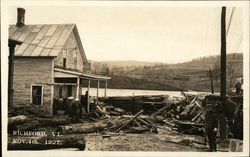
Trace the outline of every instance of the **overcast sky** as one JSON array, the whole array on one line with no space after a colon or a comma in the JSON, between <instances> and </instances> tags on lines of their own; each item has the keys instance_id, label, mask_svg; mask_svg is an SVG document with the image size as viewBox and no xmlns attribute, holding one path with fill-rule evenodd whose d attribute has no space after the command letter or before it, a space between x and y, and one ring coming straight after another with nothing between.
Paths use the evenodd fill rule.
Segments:
<instances>
[{"instance_id":1,"label":"overcast sky","mask_svg":"<svg viewBox=\"0 0 250 157\"><path fill-rule=\"evenodd\" d=\"M84 6L66 7L60 6L56 7L40 6L20 6L26 8L25 20L25 24L53 24L76 23L86 55L89 60L126 60L155 61L173 63L188 61L192 59L204 56L215 55L220 54L220 21L221 7L170 7L160 6L156 7L138 6L133 7L125 6L118 6L114 7L108 6ZM228 41L227 45L228 53L234 52L237 46L238 41L241 40L243 27L242 8L235 8L228 34ZM9 24L16 24L16 6L9 7ZM227 23L228 23L232 8L227 8ZM237 52L242 52L242 44L240 44Z\"/></svg>"}]
</instances>

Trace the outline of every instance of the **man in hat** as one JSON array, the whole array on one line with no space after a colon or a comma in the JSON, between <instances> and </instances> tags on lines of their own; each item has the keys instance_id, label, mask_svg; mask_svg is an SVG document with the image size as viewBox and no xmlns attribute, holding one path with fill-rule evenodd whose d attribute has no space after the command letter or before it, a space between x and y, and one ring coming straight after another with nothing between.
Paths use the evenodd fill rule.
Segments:
<instances>
[{"instance_id":1,"label":"man in hat","mask_svg":"<svg viewBox=\"0 0 250 157\"><path fill-rule=\"evenodd\" d=\"M216 141L216 136L218 128L218 115L217 111L218 103L217 98L215 96L211 95L212 96L206 96L205 99L204 103L205 107L205 123L204 125L205 129L205 133L208 139L208 143L209 145L210 151L216 151L217 146Z\"/></svg>"}]
</instances>

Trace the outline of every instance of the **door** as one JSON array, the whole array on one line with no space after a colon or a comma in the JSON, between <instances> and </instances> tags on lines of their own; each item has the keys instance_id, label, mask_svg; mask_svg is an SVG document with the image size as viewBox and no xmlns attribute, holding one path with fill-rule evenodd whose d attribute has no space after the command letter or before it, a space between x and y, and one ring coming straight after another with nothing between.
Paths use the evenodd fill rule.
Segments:
<instances>
[{"instance_id":1,"label":"door","mask_svg":"<svg viewBox=\"0 0 250 157\"><path fill-rule=\"evenodd\" d=\"M37 105L42 105L42 86L32 86L32 104Z\"/></svg>"},{"instance_id":2,"label":"door","mask_svg":"<svg viewBox=\"0 0 250 157\"><path fill-rule=\"evenodd\" d=\"M67 96L70 97L72 96L72 86L70 85L68 86L66 87L68 87L67 92Z\"/></svg>"}]
</instances>

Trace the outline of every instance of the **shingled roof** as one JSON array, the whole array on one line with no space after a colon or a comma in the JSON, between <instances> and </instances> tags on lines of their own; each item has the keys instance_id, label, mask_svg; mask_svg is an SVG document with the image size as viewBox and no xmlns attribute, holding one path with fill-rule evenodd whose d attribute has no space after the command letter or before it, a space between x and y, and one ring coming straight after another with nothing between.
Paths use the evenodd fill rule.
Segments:
<instances>
[{"instance_id":1,"label":"shingled roof","mask_svg":"<svg viewBox=\"0 0 250 157\"><path fill-rule=\"evenodd\" d=\"M9 39L17 40L18 41L22 42L22 45L18 46L16 46L15 55L16 56L49 56L53 57L57 56L62 49L73 30L77 26L74 24L50 24L46 25L26 25L20 28L15 25L10 25L9 28ZM86 58L85 54L83 57Z\"/></svg>"}]
</instances>

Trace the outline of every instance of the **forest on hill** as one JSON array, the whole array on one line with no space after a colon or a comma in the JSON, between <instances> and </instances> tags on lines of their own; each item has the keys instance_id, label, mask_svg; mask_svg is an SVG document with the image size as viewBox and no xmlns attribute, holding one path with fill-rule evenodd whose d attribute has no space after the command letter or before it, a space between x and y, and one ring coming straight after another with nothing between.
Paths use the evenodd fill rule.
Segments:
<instances>
[{"instance_id":1,"label":"forest on hill","mask_svg":"<svg viewBox=\"0 0 250 157\"><path fill-rule=\"evenodd\" d=\"M171 64L155 62L126 61L118 61L92 62L92 72L97 74L108 75L112 77L109 84L111 88L119 88L142 89L156 89L171 90L182 89L187 90L206 91L210 91L211 87L211 83L210 70L212 75L213 85L216 92L220 91L219 90L220 84L220 56L219 55L215 56L210 56L194 59L188 62L181 63L175 64ZM235 82L237 78L243 76L243 53L233 53L227 55L227 86L228 90L234 87Z\"/></svg>"}]
</instances>

